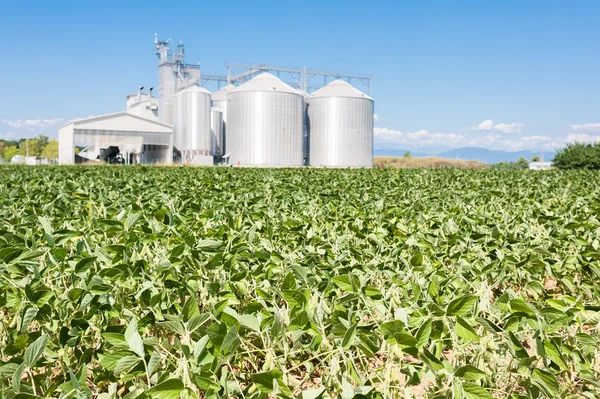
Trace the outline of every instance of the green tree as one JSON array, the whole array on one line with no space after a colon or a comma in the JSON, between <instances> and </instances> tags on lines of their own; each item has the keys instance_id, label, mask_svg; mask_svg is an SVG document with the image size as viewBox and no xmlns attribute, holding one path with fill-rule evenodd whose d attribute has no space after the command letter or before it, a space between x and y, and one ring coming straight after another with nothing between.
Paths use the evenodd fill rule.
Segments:
<instances>
[{"instance_id":1,"label":"green tree","mask_svg":"<svg viewBox=\"0 0 600 399\"><path fill-rule=\"evenodd\" d=\"M540 158L536 155L531 158L531 162L540 162Z\"/></svg>"},{"instance_id":2,"label":"green tree","mask_svg":"<svg viewBox=\"0 0 600 399\"><path fill-rule=\"evenodd\" d=\"M529 163L529 161L523 156L521 156L516 162L516 164L517 168L524 169L528 167Z\"/></svg>"},{"instance_id":3,"label":"green tree","mask_svg":"<svg viewBox=\"0 0 600 399\"><path fill-rule=\"evenodd\" d=\"M47 144L43 150L40 155L42 158L46 158L50 160L59 158L58 157L58 141L56 140L52 140Z\"/></svg>"},{"instance_id":4,"label":"green tree","mask_svg":"<svg viewBox=\"0 0 600 399\"><path fill-rule=\"evenodd\" d=\"M14 146L9 146L4 149L3 154L4 159L8 162L10 162L13 156L18 155L23 155L21 151L18 147Z\"/></svg>"},{"instance_id":5,"label":"green tree","mask_svg":"<svg viewBox=\"0 0 600 399\"><path fill-rule=\"evenodd\" d=\"M402 156L405 158L410 158L411 156L411 155L410 151L408 151Z\"/></svg>"},{"instance_id":6,"label":"green tree","mask_svg":"<svg viewBox=\"0 0 600 399\"><path fill-rule=\"evenodd\" d=\"M558 150L553 160L554 166L560 169L579 169L600 170L600 143L591 144L579 143L569 143L565 148Z\"/></svg>"}]
</instances>

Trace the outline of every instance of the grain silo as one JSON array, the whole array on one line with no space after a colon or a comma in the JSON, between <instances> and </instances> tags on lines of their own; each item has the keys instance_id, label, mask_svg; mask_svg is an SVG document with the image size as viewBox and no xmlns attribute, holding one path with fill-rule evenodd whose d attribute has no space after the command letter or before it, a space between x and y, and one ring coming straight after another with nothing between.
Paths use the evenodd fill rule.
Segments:
<instances>
[{"instance_id":1,"label":"grain silo","mask_svg":"<svg viewBox=\"0 0 600 399\"><path fill-rule=\"evenodd\" d=\"M222 112L223 118L223 122L226 123L227 121L227 96L229 92L236 88L236 86L232 84L228 84L228 85L220 89L212 94L212 106L219 108Z\"/></svg>"},{"instance_id":2,"label":"grain silo","mask_svg":"<svg viewBox=\"0 0 600 399\"><path fill-rule=\"evenodd\" d=\"M176 150L180 151L182 163L205 164L209 162L208 156L212 156L211 133L211 96L210 92L203 88L196 86L191 86L176 93L173 97L173 144Z\"/></svg>"},{"instance_id":3,"label":"grain silo","mask_svg":"<svg viewBox=\"0 0 600 399\"><path fill-rule=\"evenodd\" d=\"M308 115L310 130L309 147L310 148L310 166L349 167L373 167L373 126L374 102L372 98L361 92L343 80L335 80L313 93L309 98Z\"/></svg>"},{"instance_id":4,"label":"grain silo","mask_svg":"<svg viewBox=\"0 0 600 399\"><path fill-rule=\"evenodd\" d=\"M211 107L211 131L213 143L213 155L219 157L224 155L224 151L223 118L223 114L221 110L216 107Z\"/></svg>"},{"instance_id":5,"label":"grain silo","mask_svg":"<svg viewBox=\"0 0 600 399\"><path fill-rule=\"evenodd\" d=\"M265 166L303 166L303 113L304 103L303 96L297 91L274 76L268 73L262 73L249 81L230 91L228 96L226 142L227 150L231 164Z\"/></svg>"}]
</instances>

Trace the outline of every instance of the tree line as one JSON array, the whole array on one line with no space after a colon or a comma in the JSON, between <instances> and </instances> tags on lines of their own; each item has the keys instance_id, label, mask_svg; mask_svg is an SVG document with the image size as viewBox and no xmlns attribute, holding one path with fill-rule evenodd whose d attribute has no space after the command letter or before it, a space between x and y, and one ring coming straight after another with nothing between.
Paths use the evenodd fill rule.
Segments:
<instances>
[{"instance_id":1,"label":"tree line","mask_svg":"<svg viewBox=\"0 0 600 399\"><path fill-rule=\"evenodd\" d=\"M9 140L0 139L0 158L7 162L10 162L14 156L19 155L24 156L28 155L51 160L58 158L58 141L55 139L50 139L46 136L40 135L35 138L31 139Z\"/></svg>"}]
</instances>

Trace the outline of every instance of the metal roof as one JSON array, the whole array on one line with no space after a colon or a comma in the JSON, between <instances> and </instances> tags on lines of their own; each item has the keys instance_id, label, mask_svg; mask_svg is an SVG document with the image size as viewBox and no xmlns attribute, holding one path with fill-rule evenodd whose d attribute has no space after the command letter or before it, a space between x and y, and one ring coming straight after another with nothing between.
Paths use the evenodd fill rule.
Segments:
<instances>
[{"instance_id":1,"label":"metal roof","mask_svg":"<svg viewBox=\"0 0 600 399\"><path fill-rule=\"evenodd\" d=\"M247 82L232 90L230 93L264 91L269 92L273 92L273 91L300 95L299 92L270 73L265 72L255 77Z\"/></svg>"},{"instance_id":2,"label":"metal roof","mask_svg":"<svg viewBox=\"0 0 600 399\"><path fill-rule=\"evenodd\" d=\"M60 130L69 125L73 125L74 129L90 129L116 131L153 132L162 133L171 133L172 129L171 125L165 123L144 118L130 113L126 111L116 113L90 117L83 119L75 119L70 121L61 127Z\"/></svg>"},{"instance_id":3,"label":"metal roof","mask_svg":"<svg viewBox=\"0 0 600 399\"><path fill-rule=\"evenodd\" d=\"M212 95L212 100L215 101L222 101L227 99L227 94L231 91L236 88L236 86L232 84L228 84L214 93Z\"/></svg>"},{"instance_id":4,"label":"metal roof","mask_svg":"<svg viewBox=\"0 0 600 399\"><path fill-rule=\"evenodd\" d=\"M313 98L336 97L364 98L365 99L374 100L371 97L363 93L345 81L340 79L338 79L331 82L325 86L314 92L310 97Z\"/></svg>"},{"instance_id":5,"label":"metal roof","mask_svg":"<svg viewBox=\"0 0 600 399\"><path fill-rule=\"evenodd\" d=\"M211 94L210 91L206 90L206 89L199 86L194 85L189 87L188 87L177 92L176 95L182 93L187 93L191 92L198 93Z\"/></svg>"}]
</instances>

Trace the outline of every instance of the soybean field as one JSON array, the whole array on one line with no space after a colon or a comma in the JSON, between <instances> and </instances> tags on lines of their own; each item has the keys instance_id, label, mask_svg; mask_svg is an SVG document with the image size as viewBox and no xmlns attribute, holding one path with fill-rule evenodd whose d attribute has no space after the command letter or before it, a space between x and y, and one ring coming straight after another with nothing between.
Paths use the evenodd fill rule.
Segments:
<instances>
[{"instance_id":1,"label":"soybean field","mask_svg":"<svg viewBox=\"0 0 600 399\"><path fill-rule=\"evenodd\" d=\"M320 398L600 398L600 174L590 171L338 169L285 169L76 166L0 166L0 398L209 398L213 399Z\"/></svg>"}]
</instances>

